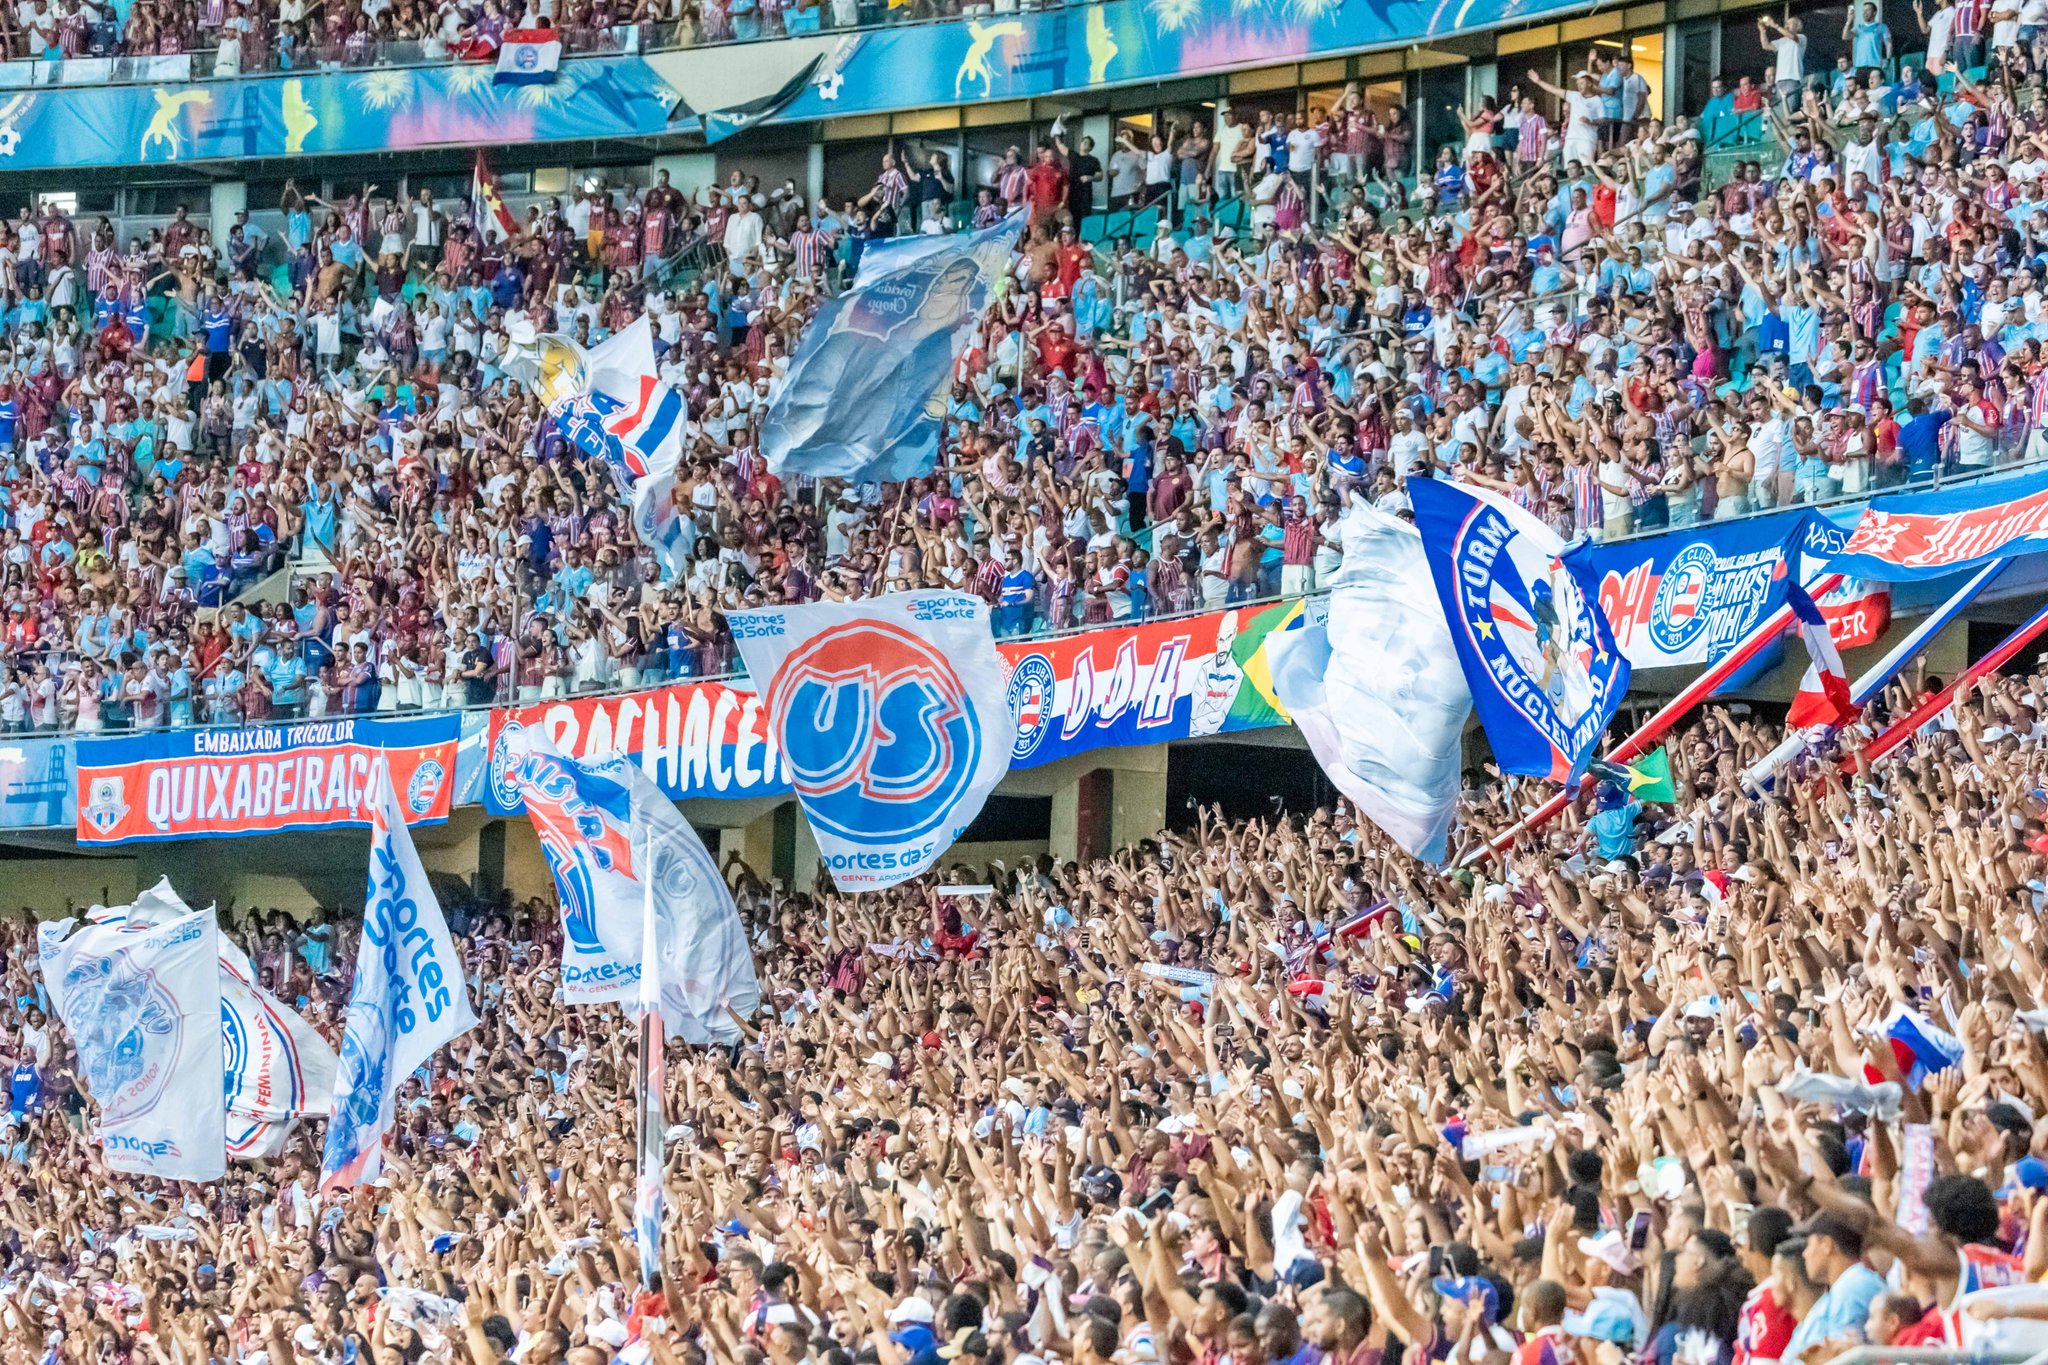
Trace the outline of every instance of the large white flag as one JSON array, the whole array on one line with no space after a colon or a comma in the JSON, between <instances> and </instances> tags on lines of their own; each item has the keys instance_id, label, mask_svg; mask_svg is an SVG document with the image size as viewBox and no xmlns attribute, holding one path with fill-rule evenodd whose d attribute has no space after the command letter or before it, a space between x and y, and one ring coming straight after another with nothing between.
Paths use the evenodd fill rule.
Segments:
<instances>
[{"instance_id":1,"label":"large white flag","mask_svg":"<svg viewBox=\"0 0 2048 1365\"><path fill-rule=\"evenodd\" d=\"M257 983L256 972L246 953L231 938L219 937L221 980L221 1035L227 1112L226 1152L230 1158L253 1159L275 1155L282 1150L294 1118L326 1115L330 1109L337 1061L335 1051L310 1024ZM124 907L94 907L86 913L90 923L141 931L193 913L165 878Z\"/></svg>"},{"instance_id":2,"label":"large white flag","mask_svg":"<svg viewBox=\"0 0 2048 1365\"><path fill-rule=\"evenodd\" d=\"M99 1111L95 1130L110 1168L133 1174L202 1181L220 1178L225 1173L225 1116L220 1045L221 1005L218 938L214 912L210 907L145 928L63 921L39 928L39 953L48 995L72 1036L87 1088Z\"/></svg>"},{"instance_id":3,"label":"large white flag","mask_svg":"<svg viewBox=\"0 0 2048 1365\"><path fill-rule=\"evenodd\" d=\"M321 1186L326 1191L375 1181L381 1172L383 1138L393 1122L397 1089L432 1053L477 1024L466 991L464 970L435 895L418 858L393 788L388 763L378 762L364 922L323 1159Z\"/></svg>"},{"instance_id":4,"label":"large white flag","mask_svg":"<svg viewBox=\"0 0 2048 1365\"><path fill-rule=\"evenodd\" d=\"M649 897L658 928L659 1005L669 1035L694 1043L731 1043L740 1035L727 1010L747 1017L758 1007L760 994L746 937L729 890L708 850L675 806L630 758L575 760L558 753L537 730L528 729L520 739L527 747L515 770L521 796L555 877L564 922L563 993L569 1004L637 1001L647 960L643 925Z\"/></svg>"},{"instance_id":5,"label":"large white flag","mask_svg":"<svg viewBox=\"0 0 2048 1365\"><path fill-rule=\"evenodd\" d=\"M1343 562L1331 586L1327 625L1272 632L1264 642L1273 688L1333 785L1411 855L1433 862L1443 862L1459 789L1461 735L1471 708L1470 695L1441 610L1419 536L1412 525L1356 500L1339 525Z\"/></svg>"},{"instance_id":6,"label":"large white flag","mask_svg":"<svg viewBox=\"0 0 2048 1365\"><path fill-rule=\"evenodd\" d=\"M748 671L764 698L772 740L786 758L792 782L836 885L843 890L879 890L909 880L933 866L966 829L1009 768L1015 733L1004 668L994 644L986 603L963 592L936 591L728 613L728 620Z\"/></svg>"}]
</instances>

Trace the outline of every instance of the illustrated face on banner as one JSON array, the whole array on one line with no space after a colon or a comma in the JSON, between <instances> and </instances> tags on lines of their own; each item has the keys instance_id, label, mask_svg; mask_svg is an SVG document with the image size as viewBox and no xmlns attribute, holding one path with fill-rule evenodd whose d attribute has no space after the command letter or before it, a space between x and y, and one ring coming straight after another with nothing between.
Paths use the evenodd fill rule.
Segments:
<instances>
[{"instance_id":1,"label":"illustrated face on banner","mask_svg":"<svg viewBox=\"0 0 2048 1365\"><path fill-rule=\"evenodd\" d=\"M980 729L965 685L942 653L908 632L876 620L815 637L786 659L766 692L770 723L788 760L794 786L814 823L848 840L897 842L919 839L933 832L976 775L980 762Z\"/></svg>"},{"instance_id":2,"label":"illustrated face on banner","mask_svg":"<svg viewBox=\"0 0 2048 1365\"><path fill-rule=\"evenodd\" d=\"M161 1100L177 1068L156 1059L177 1057L182 1047L182 1023L175 1000L152 971L135 969L123 953L81 956L65 973L65 998L79 1003L79 1017L69 1020L92 1093L102 1109L102 1125L112 1126L149 1115Z\"/></svg>"}]
</instances>

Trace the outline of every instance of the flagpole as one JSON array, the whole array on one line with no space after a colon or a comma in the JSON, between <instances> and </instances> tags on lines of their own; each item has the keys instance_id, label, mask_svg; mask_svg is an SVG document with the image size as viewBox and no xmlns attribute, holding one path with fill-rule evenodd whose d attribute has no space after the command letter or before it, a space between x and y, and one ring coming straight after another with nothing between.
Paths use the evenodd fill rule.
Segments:
<instances>
[{"instance_id":1,"label":"flagpole","mask_svg":"<svg viewBox=\"0 0 2048 1365\"><path fill-rule=\"evenodd\" d=\"M1999 575L2011 560L1998 560L1984 565L1938 608L1852 684L1851 702L1860 708L1879 694L1929 643ZM1797 730L1743 773L1742 783L1757 790L1784 764L1801 754L1809 746L1808 731Z\"/></svg>"},{"instance_id":2,"label":"flagpole","mask_svg":"<svg viewBox=\"0 0 2048 1365\"><path fill-rule=\"evenodd\" d=\"M1624 764L1643 753L1712 692L1750 662L1787 629L1795 618L1789 601L1770 614L1721 659L1711 665L1632 733L1602 756L1605 763ZM1523 833L1539 827L1564 810L1573 798L1571 790L1563 788L1520 821L1466 853L1458 862L1462 867L1499 854ZM1825 574L1806 590L1815 599L1837 587L1846 577L1840 573Z\"/></svg>"},{"instance_id":3,"label":"flagpole","mask_svg":"<svg viewBox=\"0 0 2048 1365\"><path fill-rule=\"evenodd\" d=\"M2048 629L2048 606L2044 606L1991 651L1882 732L1858 753L1846 756L1841 763L1845 771L1855 771L1859 755L1865 764L1875 763L1900 746L1972 684L2003 666L2026 645Z\"/></svg>"},{"instance_id":4,"label":"flagpole","mask_svg":"<svg viewBox=\"0 0 2048 1365\"><path fill-rule=\"evenodd\" d=\"M665 1060L663 1054L665 1031L660 1011L659 926L656 908L652 829L643 825L638 874L642 890L642 937L638 1005L639 1021L637 1170L635 1220L643 1288L651 1291L662 1264L663 1174L665 1163Z\"/></svg>"}]
</instances>

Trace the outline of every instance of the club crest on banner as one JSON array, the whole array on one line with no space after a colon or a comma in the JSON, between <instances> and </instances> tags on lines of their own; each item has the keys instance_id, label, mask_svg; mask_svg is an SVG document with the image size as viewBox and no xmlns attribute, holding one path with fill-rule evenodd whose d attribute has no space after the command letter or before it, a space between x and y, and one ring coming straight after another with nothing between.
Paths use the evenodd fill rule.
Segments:
<instances>
[{"instance_id":1,"label":"club crest on banner","mask_svg":"<svg viewBox=\"0 0 2048 1365\"><path fill-rule=\"evenodd\" d=\"M868 621L810 639L783 662L771 681L766 698L771 727L787 757L794 785L814 823L850 841L889 843L921 838L939 827L963 792L973 783L980 764L981 729L965 686L946 655L909 632L881 621Z\"/></svg>"},{"instance_id":2,"label":"club crest on banner","mask_svg":"<svg viewBox=\"0 0 2048 1365\"><path fill-rule=\"evenodd\" d=\"M1515 536L1511 527L1490 508L1481 508L1453 546L1453 564L1459 586L1460 625L1515 709L1564 753L1582 753L1603 717L1593 671L1598 659L1591 644L1596 635L1592 606L1558 556L1541 553L1527 538Z\"/></svg>"},{"instance_id":3,"label":"club crest on banner","mask_svg":"<svg viewBox=\"0 0 2048 1365\"><path fill-rule=\"evenodd\" d=\"M119 825L129 811L125 799L125 786L122 778L109 776L95 779L90 784L88 802L79 813L88 824L104 833L110 832Z\"/></svg>"},{"instance_id":4,"label":"club crest on banner","mask_svg":"<svg viewBox=\"0 0 2048 1365\"><path fill-rule=\"evenodd\" d=\"M1020 659L1011 673L1007 686L1007 700L1016 725L1016 736L1012 746L1012 763L1021 763L1033 754L1048 731L1055 711L1057 680L1052 664L1042 655L1034 653Z\"/></svg>"}]
</instances>

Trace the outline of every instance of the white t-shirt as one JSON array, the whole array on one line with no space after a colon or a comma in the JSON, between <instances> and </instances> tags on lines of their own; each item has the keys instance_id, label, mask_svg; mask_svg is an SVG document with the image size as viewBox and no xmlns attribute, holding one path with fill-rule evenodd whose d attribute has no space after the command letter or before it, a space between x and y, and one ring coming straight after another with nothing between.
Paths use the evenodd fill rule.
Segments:
<instances>
[{"instance_id":1,"label":"white t-shirt","mask_svg":"<svg viewBox=\"0 0 2048 1365\"><path fill-rule=\"evenodd\" d=\"M1775 78L1778 82L1797 82L1803 79L1806 42L1805 34L1795 35L1783 35L1774 40L1772 44L1776 57Z\"/></svg>"},{"instance_id":2,"label":"white t-shirt","mask_svg":"<svg viewBox=\"0 0 2048 1365\"><path fill-rule=\"evenodd\" d=\"M1316 150L1321 139L1312 128L1296 128L1287 135L1288 168L1291 173L1305 174L1313 170Z\"/></svg>"}]
</instances>

